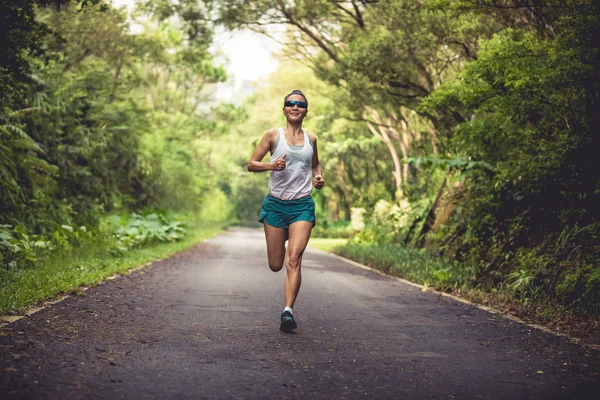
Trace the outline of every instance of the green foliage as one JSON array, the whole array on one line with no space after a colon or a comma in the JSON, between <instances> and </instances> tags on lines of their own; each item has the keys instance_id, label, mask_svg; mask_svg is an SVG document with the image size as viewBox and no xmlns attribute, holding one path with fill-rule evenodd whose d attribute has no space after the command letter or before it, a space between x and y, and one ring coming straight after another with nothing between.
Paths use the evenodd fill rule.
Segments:
<instances>
[{"instance_id":1,"label":"green foliage","mask_svg":"<svg viewBox=\"0 0 600 400\"><path fill-rule=\"evenodd\" d=\"M79 245L94 235L86 226L75 227L68 225L59 225L50 235L32 234L28 233L26 227L22 225L13 227L10 225L0 225L0 265L6 270L11 269L33 267L38 262L46 259L52 252L69 250Z\"/></svg>"},{"instance_id":2,"label":"green foliage","mask_svg":"<svg viewBox=\"0 0 600 400\"><path fill-rule=\"evenodd\" d=\"M328 222L326 219L321 222L318 218L317 220L317 225L313 228L312 232L311 237L320 238L328 238L335 239L350 238L354 233L352 226L349 222L345 221L332 222Z\"/></svg>"},{"instance_id":3,"label":"green foliage","mask_svg":"<svg viewBox=\"0 0 600 400\"><path fill-rule=\"evenodd\" d=\"M211 111L205 104L209 99L204 86L225 80L224 68L216 66L208 52L209 32L184 31L179 22L155 21L142 14L143 32L131 34L125 13L95 1L76 2L40 1L19 5L7 4L15 23L1 26L9 38L0 61L0 85L10 84L12 91L1 85L3 96L0 111L0 197L2 233L2 263L5 268L34 267L52 254L78 246L80 235L107 236L107 246L114 247L110 232L100 226L104 212L162 208L181 211L197 211L201 209L206 190L216 179L212 170L209 148L198 140L202 137L219 137L229 133L225 116L238 116L233 107L223 106ZM119 230L117 247L122 249L150 244L157 240L179 239L183 228L177 223L164 222L158 214L155 220L144 217L130 219L129 225ZM76 228L71 232L66 228L84 226L86 231Z\"/></svg>"},{"instance_id":4,"label":"green foliage","mask_svg":"<svg viewBox=\"0 0 600 400\"><path fill-rule=\"evenodd\" d=\"M555 292L561 304L563 304L569 309L578 311L584 313L596 314L600 312L600 271L597 265L589 265L589 264L570 269L564 273L560 282L555 288Z\"/></svg>"},{"instance_id":5,"label":"green foliage","mask_svg":"<svg viewBox=\"0 0 600 400\"><path fill-rule=\"evenodd\" d=\"M4 269L16 268L19 265L30 265L36 261L40 250L50 247L51 243L43 238L35 235L31 236L26 234L25 229L21 226L13 228L9 225L0 225L0 261Z\"/></svg>"},{"instance_id":6,"label":"green foliage","mask_svg":"<svg viewBox=\"0 0 600 400\"><path fill-rule=\"evenodd\" d=\"M574 311L593 312L595 297L588 290L596 290L595 281L598 252L594 242L599 236L598 223L600 198L597 186L600 181L599 169L593 166L596 157L594 149L600 146L597 135L598 69L594 63L598 58L599 48L588 41L598 33L598 13L564 18L557 23L563 33L551 39L541 37L535 33L509 29L482 43L477 60L469 64L459 79L442 87L422 105L428 109L443 107L472 115L468 120L459 125L454 145L460 152L493 166L493 174L473 176L468 181L465 207L457 223L468 225L459 253L464 259L479 260L483 268L479 280L489 285L496 285L505 280L518 295L528 300L537 296L553 299Z\"/></svg>"},{"instance_id":7,"label":"green foliage","mask_svg":"<svg viewBox=\"0 0 600 400\"><path fill-rule=\"evenodd\" d=\"M172 242L180 240L184 237L186 230L183 222L170 220L164 213L152 213L145 215L133 213L127 218L121 219L120 224L115 230L116 244L117 250L124 251L134 248L145 246L159 242Z\"/></svg>"},{"instance_id":8,"label":"green foliage","mask_svg":"<svg viewBox=\"0 0 600 400\"><path fill-rule=\"evenodd\" d=\"M493 167L486 162L478 161L473 161L464 157L444 158L429 156L423 157L408 157L403 160L418 169L425 170L439 168L450 172L457 171L461 172L460 176L464 178L464 176L470 176L470 173L475 170L480 171L489 172L493 171Z\"/></svg>"},{"instance_id":9,"label":"green foliage","mask_svg":"<svg viewBox=\"0 0 600 400\"><path fill-rule=\"evenodd\" d=\"M381 245L389 244L410 243L419 227L425 219L431 207L431 199L427 197L418 200L408 201L407 199L403 199L397 202L390 202L383 200L378 201L372 208L365 209L364 226L360 227L356 227L353 237L355 242L376 244Z\"/></svg>"},{"instance_id":10,"label":"green foliage","mask_svg":"<svg viewBox=\"0 0 600 400\"><path fill-rule=\"evenodd\" d=\"M452 289L458 289L469 286L475 280L477 272L475 267L444 259L436 256L425 251L412 249L402 246L391 244L378 244L358 243L352 241L342 247L335 248L333 251L338 254L390 274L445 291Z\"/></svg>"},{"instance_id":11,"label":"green foliage","mask_svg":"<svg viewBox=\"0 0 600 400\"><path fill-rule=\"evenodd\" d=\"M84 226L59 225L49 235L35 234L30 234L22 224L14 227L7 225L0 225L0 264L6 270L13 270L34 267L40 263L46 262L57 254L68 254L83 246L88 245L91 240L96 240L103 243L108 251L115 253L123 252L131 249L150 245L160 242L172 242L180 240L186 235L185 223L173 219L164 213L155 212L144 215L135 213L123 218L113 217L112 227L103 226L92 228Z\"/></svg>"},{"instance_id":12,"label":"green foliage","mask_svg":"<svg viewBox=\"0 0 600 400\"><path fill-rule=\"evenodd\" d=\"M58 295L66 293L77 293L82 285L89 286L99 283L116 274L125 274L131 269L153 260L167 257L216 234L223 228L221 224L201 223L187 218L189 222L184 239L174 242L161 242L145 247L132 249L125 252L108 252L107 248L114 248L115 239L109 230L97 232L88 240L83 240L81 245L66 251L59 251L47 258L38 261L34 268L24 268L5 270L0 268L0 314L15 311L22 311L27 307L42 301L54 298Z\"/></svg>"},{"instance_id":13,"label":"green foliage","mask_svg":"<svg viewBox=\"0 0 600 400\"><path fill-rule=\"evenodd\" d=\"M257 221L260 208L266 194L266 186L265 181L268 176L256 174L243 179L238 183L236 192L234 198L235 200L234 209L235 216L240 222Z\"/></svg>"},{"instance_id":14,"label":"green foliage","mask_svg":"<svg viewBox=\"0 0 600 400\"><path fill-rule=\"evenodd\" d=\"M203 203L203 208L200 214L202 220L215 222L220 221L227 221L232 217L233 209L233 205L226 194L221 190L217 188L205 191L205 197Z\"/></svg>"},{"instance_id":15,"label":"green foliage","mask_svg":"<svg viewBox=\"0 0 600 400\"><path fill-rule=\"evenodd\" d=\"M198 131L214 129L196 109L206 98L201 92L205 84L224 80L223 68L215 67L205 49L192 48L181 32L165 23L154 30L149 22L144 33L135 36L130 33L124 14L109 7L87 4L84 9L66 5L58 9L41 7L33 24L53 33L39 36L37 46L44 48L45 60L31 55L22 59L31 75L19 84L26 89L15 103L27 105L14 111L5 107L0 114L0 129L3 139L0 151L0 178L3 184L0 199L3 210L0 223L24 224L28 229L48 234L56 223L95 225L102 211L123 207L134 209L152 205L178 209L199 207L203 182L208 179L197 161L203 155L191 144L198 135ZM185 127L177 136L172 133L179 127ZM22 29L15 26L13 35Z\"/></svg>"},{"instance_id":16,"label":"green foliage","mask_svg":"<svg viewBox=\"0 0 600 400\"><path fill-rule=\"evenodd\" d=\"M37 175L56 172L56 168L45 161L40 156L43 151L39 144L32 139L28 133L23 130L24 126L19 120L20 115L26 114L26 110L15 112L5 108L3 115L0 113L0 136L2 140L0 147L0 203L3 213L2 222L11 222L11 213L24 214L23 203L27 196L25 188L19 182L23 180L29 181L34 180Z\"/></svg>"},{"instance_id":17,"label":"green foliage","mask_svg":"<svg viewBox=\"0 0 600 400\"><path fill-rule=\"evenodd\" d=\"M126 41L125 27L121 16L114 12L101 13L97 8L86 9L85 15L78 13L71 7L65 7L62 12L47 10L40 11L40 20L55 34L42 37L48 62L38 58L28 58L28 69L35 75L21 84L28 89L18 101L28 106L15 113L8 110L1 116L3 132L11 134L5 144L3 153L15 156L13 163L2 157L0 169L13 177L10 187L12 193L2 193L1 201L4 207L1 219L4 223L25 225L28 230L50 235L56 224L95 224L98 213L102 206L110 206L111 196L131 186L131 181L122 178L135 177L136 135L122 129L122 125L131 125L131 114L124 112L119 115L115 110L110 96L117 93L115 85L106 85L102 82L114 81L110 63L123 52L123 45ZM94 29L105 35L105 40L79 40ZM66 31L65 21L69 21L73 26ZM116 48L112 53L108 48Z\"/></svg>"},{"instance_id":18,"label":"green foliage","mask_svg":"<svg viewBox=\"0 0 600 400\"><path fill-rule=\"evenodd\" d=\"M308 246L312 248L316 248L325 251L329 252L336 248L345 245L349 239L341 238L328 238L314 237L314 234L312 234Z\"/></svg>"}]
</instances>

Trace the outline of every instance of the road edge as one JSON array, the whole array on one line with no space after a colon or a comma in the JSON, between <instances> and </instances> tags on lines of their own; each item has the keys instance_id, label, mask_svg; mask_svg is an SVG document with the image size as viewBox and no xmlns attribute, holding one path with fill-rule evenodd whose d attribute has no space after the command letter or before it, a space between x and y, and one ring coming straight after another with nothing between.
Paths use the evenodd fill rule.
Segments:
<instances>
[{"instance_id":1,"label":"road edge","mask_svg":"<svg viewBox=\"0 0 600 400\"><path fill-rule=\"evenodd\" d=\"M552 335L566 339L571 343L579 345L584 348L596 351L600 351L600 345L584 343L581 338L577 338L562 332L558 332L542 325L531 323L514 316L488 306L476 303L452 294L439 291L429 287L409 281L405 279L394 276L342 256L313 247L309 246L310 250L322 255L330 256L338 259L356 267L374 272L382 276L393 279L413 287L420 289L421 291L434 293L442 297L446 297L464 304L468 304L491 314L497 315L513 322L516 322Z\"/></svg>"},{"instance_id":2,"label":"road edge","mask_svg":"<svg viewBox=\"0 0 600 400\"><path fill-rule=\"evenodd\" d=\"M162 261L168 257L156 259L134 267L123 272L112 274L114 275L107 276L101 281L89 286L81 286L73 290L74 294L58 294L56 298L44 301L40 304L29 307L21 313L16 315L0 315L0 329L1 329L17 321L30 316L50 306L61 302L71 297L76 296L86 291L91 288L105 284L120 277L126 276L131 274L155 263Z\"/></svg>"},{"instance_id":3,"label":"road edge","mask_svg":"<svg viewBox=\"0 0 600 400\"><path fill-rule=\"evenodd\" d=\"M197 239L185 247L173 253L164 255L162 257L150 260L138 265L133 265L127 269L102 278L102 280L88 285L81 285L74 288L69 292L56 293L54 297L47 300L43 300L28 307L18 313L5 315L0 315L0 329L1 329L17 321L30 316L52 305L63 301L73 296L80 295L89 289L109 282L123 276L129 275L146 267L175 256L180 253L188 250L203 243L212 238L226 231L227 227L221 225L219 230L206 237Z\"/></svg>"}]
</instances>

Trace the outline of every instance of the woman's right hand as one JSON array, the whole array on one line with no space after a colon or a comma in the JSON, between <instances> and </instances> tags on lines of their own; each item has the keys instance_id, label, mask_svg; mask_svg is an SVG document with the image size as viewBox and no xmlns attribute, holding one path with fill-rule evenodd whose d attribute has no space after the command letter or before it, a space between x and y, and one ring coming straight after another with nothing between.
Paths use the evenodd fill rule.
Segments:
<instances>
[{"instance_id":1,"label":"woman's right hand","mask_svg":"<svg viewBox=\"0 0 600 400\"><path fill-rule=\"evenodd\" d=\"M284 155L272 163L272 170L275 170L280 171L285 169L286 167L286 162L285 157L286 159L286 154L284 154Z\"/></svg>"}]
</instances>

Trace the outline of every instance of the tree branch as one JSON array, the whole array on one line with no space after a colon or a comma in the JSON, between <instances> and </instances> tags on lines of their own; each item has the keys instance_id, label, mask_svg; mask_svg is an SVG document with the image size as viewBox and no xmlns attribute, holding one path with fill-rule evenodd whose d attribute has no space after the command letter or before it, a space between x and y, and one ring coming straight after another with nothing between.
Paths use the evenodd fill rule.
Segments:
<instances>
[{"instance_id":1,"label":"tree branch","mask_svg":"<svg viewBox=\"0 0 600 400\"><path fill-rule=\"evenodd\" d=\"M319 38L311 31L307 27L303 26L300 22L296 21L290 12L286 10L285 6L281 0L277 0L277 4L280 6L280 10L283 15L287 18L287 23L297 27L297 28L303 32L313 40L331 59L337 63L341 62L340 61L337 55Z\"/></svg>"}]
</instances>

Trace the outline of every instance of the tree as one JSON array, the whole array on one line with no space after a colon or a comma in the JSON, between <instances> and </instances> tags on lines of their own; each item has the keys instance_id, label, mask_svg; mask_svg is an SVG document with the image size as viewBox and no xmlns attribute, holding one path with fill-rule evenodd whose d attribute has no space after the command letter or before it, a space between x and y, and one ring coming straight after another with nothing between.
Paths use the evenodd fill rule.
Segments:
<instances>
[{"instance_id":1,"label":"tree","mask_svg":"<svg viewBox=\"0 0 600 400\"><path fill-rule=\"evenodd\" d=\"M477 60L469 64L458 80L446 84L431 96L426 106L434 108L451 108L463 113L470 113L473 117L459 125L454 145L461 153L493 165L493 175L475 177L468 181L465 206L458 223L468 228L467 234L458 240L458 253L476 255L482 264L481 282L493 282L504 275L497 271L510 271L517 265L529 274L546 295L587 311L597 302L600 285L597 278L598 250L595 242L600 233L600 198L598 194L599 170L594 167L599 142L597 132L600 87L598 83L600 48L592 41L599 33L600 11L591 6L586 13L566 16L556 21L553 29L560 34L547 37L536 32L508 29L483 44Z\"/></svg>"},{"instance_id":2,"label":"tree","mask_svg":"<svg viewBox=\"0 0 600 400\"><path fill-rule=\"evenodd\" d=\"M503 28L488 12L457 10L433 1L392 0L378 1L320 1L272 2L260 1L224 0L218 2L220 15L218 21L230 28L246 27L267 34L272 25L284 25L290 28L285 38L286 56L297 59L313 68L319 77L347 91L348 95L347 108L355 111L348 117L367 122L370 131L387 146L391 161L395 164L393 178L399 195L408 179L409 164L402 165L402 159L416 155L412 147L412 138L418 136L431 145L426 152L435 154L446 149L453 125L463 116L438 110L427 112L418 108L419 103L447 79L453 78L467 61L474 59L477 49L477 40ZM415 126L427 128L415 133Z\"/></svg>"}]
</instances>

